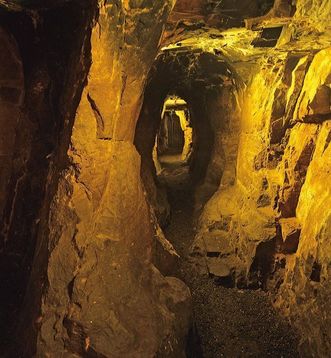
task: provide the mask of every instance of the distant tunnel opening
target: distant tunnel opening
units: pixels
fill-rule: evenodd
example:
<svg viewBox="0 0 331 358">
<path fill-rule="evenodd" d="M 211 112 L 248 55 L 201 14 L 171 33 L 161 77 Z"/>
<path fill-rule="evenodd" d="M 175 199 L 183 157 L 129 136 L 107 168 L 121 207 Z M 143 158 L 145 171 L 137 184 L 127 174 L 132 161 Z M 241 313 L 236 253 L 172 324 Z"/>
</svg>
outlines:
<svg viewBox="0 0 331 358">
<path fill-rule="evenodd" d="M 157 132 L 153 152 L 153 159 L 156 170 L 157 177 L 159 181 L 167 185 L 171 185 L 171 183 L 167 181 L 167 175 L 163 175 L 170 171 L 182 173 L 182 184 L 188 184 L 189 180 L 189 165 L 193 150 L 193 131 L 190 111 L 187 102 L 183 99 L 175 95 L 169 95 L 165 99 L 161 115 L 160 125 Z"/>
<path fill-rule="evenodd" d="M 186 101 L 179 97 L 175 96 L 168 96 L 164 103 L 163 110 L 161 116 L 161 123 L 156 138 L 155 148 L 159 160 L 162 156 L 169 155 L 178 155 L 184 161 L 187 159 L 191 152 L 192 148 L 192 127 L 190 113 Z"/>
<path fill-rule="evenodd" d="M 162 118 L 161 126 L 157 136 L 157 150 L 159 158 L 163 155 L 179 155 L 182 153 L 184 145 L 184 134 L 183 130 L 181 126 L 181 120 L 176 110 L 167 110 Z"/>
<path fill-rule="evenodd" d="M 238 138 L 234 128 L 236 120 L 238 82 L 237 77 L 224 59 L 210 53 L 188 49 L 184 51 L 178 51 L 174 48 L 163 50 L 157 58 L 151 71 L 145 92 L 142 110 L 136 127 L 135 144 L 142 159 L 141 175 L 151 204 L 155 210 L 157 217 L 162 227 L 167 221 L 170 211 L 166 192 L 169 185 L 184 189 L 190 189 L 195 208 L 201 210 L 204 205 L 218 189 L 224 173 L 234 176 L 234 172 L 236 153 L 236 143 L 231 144 L 231 153 L 224 146 L 224 138 L 231 137 L 231 142 L 236 142 Z M 228 178 L 231 183 L 235 179 Z"/>
</svg>

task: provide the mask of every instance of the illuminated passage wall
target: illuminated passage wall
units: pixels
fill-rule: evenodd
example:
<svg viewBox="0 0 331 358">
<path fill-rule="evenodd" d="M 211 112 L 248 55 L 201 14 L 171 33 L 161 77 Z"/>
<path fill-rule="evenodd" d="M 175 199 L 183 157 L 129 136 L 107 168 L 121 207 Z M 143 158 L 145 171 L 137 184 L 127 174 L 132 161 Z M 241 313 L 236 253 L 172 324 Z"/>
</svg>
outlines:
<svg viewBox="0 0 331 358">
<path fill-rule="evenodd" d="M 168 222 L 170 210 L 165 188 L 157 177 L 163 156 L 171 143 L 188 165 L 195 211 L 198 218 L 197 233 L 190 253 L 199 273 L 218 277 L 234 287 L 267 290 L 279 311 L 300 331 L 300 351 L 303 356 L 329 357 L 331 348 L 331 282 L 330 278 L 331 246 L 331 145 L 331 2 L 326 0 L 187 1 L 181 0 L 139 1 L 67 1 L 61 0 L 25 2 L 2 0 L 0 4 L 0 240 L 1 348 L 10 357 L 185 357 L 187 338 L 192 322 L 191 296 L 188 287 L 172 275 L 171 268 L 179 257 L 165 238 L 161 228 Z M 161 148 L 170 126 L 162 124 L 166 116 L 175 118 L 174 136 Z M 169 101 L 185 101 L 188 110 L 167 110 Z"/>
</svg>

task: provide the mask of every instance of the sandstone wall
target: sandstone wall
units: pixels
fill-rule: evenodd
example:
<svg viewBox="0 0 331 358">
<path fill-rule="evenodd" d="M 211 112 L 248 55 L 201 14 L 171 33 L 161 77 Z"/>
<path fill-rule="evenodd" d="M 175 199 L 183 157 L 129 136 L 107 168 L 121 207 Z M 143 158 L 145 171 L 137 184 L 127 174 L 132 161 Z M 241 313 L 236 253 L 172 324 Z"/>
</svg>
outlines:
<svg viewBox="0 0 331 358">
<path fill-rule="evenodd" d="M 284 283 L 281 287 L 277 303 L 278 307 L 289 316 L 299 329 L 304 332 L 302 351 L 303 356 L 328 357 L 330 350 L 330 332 L 331 320 L 329 307 L 331 303 L 330 298 L 331 287 L 330 283 L 331 233 L 330 220 L 331 216 L 330 193 L 330 150 L 331 126 L 330 103 L 331 68 L 330 64 L 331 54 L 331 48 L 318 53 L 314 58 L 307 73 L 295 112 L 295 118 L 302 119 L 304 129 L 298 137 L 301 142 L 306 141 L 310 136 L 309 132 L 313 131 L 314 152 L 310 156 L 310 161 L 300 193 L 296 210 L 296 216 L 301 227 L 300 241 L 297 252 L 288 262 L 286 269 Z M 313 123 L 306 123 L 313 118 Z"/>
<path fill-rule="evenodd" d="M 296 4 L 296 8 L 297 8 L 295 17 L 299 19 L 302 18 L 321 29 L 326 28 L 324 27 L 329 27 L 331 15 L 331 5 L 329 1 L 325 0 L 297 0 Z"/>
<path fill-rule="evenodd" d="M 222 187 L 233 184 L 236 175 L 235 170 L 239 138 L 239 133 L 240 119 L 237 101 L 239 90 L 233 83 L 229 82 L 227 84 L 220 87 L 216 94 L 210 94 L 206 96 L 205 108 L 207 114 L 206 119 L 210 124 L 212 129 L 213 145 L 210 155 L 206 160 L 208 164 L 205 177 L 201 179 L 202 183 L 196 188 L 195 199 L 195 205 L 196 209 L 201 209 L 204 205 L 217 190 L 222 180 Z"/>
<path fill-rule="evenodd" d="M 6 60 L 12 61 L 12 67 L 7 69 L 7 76 L 18 75 L 15 85 L 14 81 L 3 91 L 3 94 L 12 92 L 12 101 L 16 103 L 17 115 L 13 111 L 11 117 L 7 117 L 7 125 L 1 128 L 2 134 L 9 129 L 6 139 L 6 154 L 11 152 L 11 169 L 7 172 L 6 198 L 1 222 L 1 351 L 10 356 L 21 355 L 21 349 L 30 352 L 22 355 L 31 356 L 30 347 L 35 345 L 35 333 L 39 324 L 35 321 L 37 314 L 34 310 L 40 308 L 39 293 L 47 282 L 42 274 L 32 279 L 32 287 L 35 284 L 36 291 L 27 289 L 36 247 L 40 256 L 42 242 L 47 247 L 47 230 L 44 229 L 52 195 L 53 195 L 59 172 L 65 165 L 64 155 L 67 150 L 74 115 L 89 66 L 89 42 L 86 40 L 90 36 L 89 27 L 94 20 L 95 8 L 92 7 L 92 1 L 85 2 L 79 6 L 77 4 L 67 3 L 39 12 L 37 10 L 32 12 L 19 8 L 8 11 L 2 7 L 7 4 L 0 3 L 0 22 L 10 34 L 10 43 L 16 43 L 16 50 L 5 45 L 1 49 L 2 60 L 4 65 Z M 43 256 L 40 265 L 33 269 L 44 273 L 46 267 L 47 255 Z M 43 240 L 37 241 L 38 232 L 42 228 L 45 230 L 41 236 Z M 25 296 L 28 302 L 22 314 L 21 307 Z M 6 346 L 12 344 L 13 352 L 9 353 L 9 347 Z M 17 87 L 21 81 L 22 86 L 19 92 Z M 15 59 L 19 49 L 20 59 Z M 28 329 L 23 322 L 30 322 Z M 36 315 L 31 319 L 32 310 Z M 20 98 L 15 98 L 18 93 Z"/>
<path fill-rule="evenodd" d="M 92 32 L 92 66 L 89 73 L 88 83 L 83 92 L 74 124 L 69 154 L 70 166 L 61 175 L 56 195 L 52 203 L 48 224 L 49 232 L 47 275 L 48 284 L 42 295 L 37 351 L 39 355 L 55 355 L 65 352 L 79 354 L 96 354 L 106 357 L 123 357 L 184 356 L 185 336 L 189 323 L 189 291 L 181 281 L 163 277 L 151 263 L 153 232 L 151 217 L 140 178 L 140 158 L 132 142 L 146 77 L 157 48 L 163 25 L 173 3 L 165 1 L 156 3 L 146 1 L 143 5 L 125 2 L 118 7 L 112 2 L 101 5 L 99 18 Z"/>
<path fill-rule="evenodd" d="M 280 54 L 261 58 L 259 68 L 252 76 L 238 103 L 241 115 L 239 142 L 236 165 L 233 169 L 236 173 L 235 181 L 229 185 L 221 184 L 218 191 L 207 204 L 200 219 L 200 229 L 193 248 L 195 254 L 203 252 L 209 273 L 238 286 L 267 289 L 275 294 L 276 305 L 288 316 L 302 335 L 300 348 L 303 356 L 327 357 L 330 347 L 330 313 L 328 309 L 330 302 L 330 224 L 329 181 L 330 103 L 330 48 L 313 54 L 299 53 Z"/>
</svg>

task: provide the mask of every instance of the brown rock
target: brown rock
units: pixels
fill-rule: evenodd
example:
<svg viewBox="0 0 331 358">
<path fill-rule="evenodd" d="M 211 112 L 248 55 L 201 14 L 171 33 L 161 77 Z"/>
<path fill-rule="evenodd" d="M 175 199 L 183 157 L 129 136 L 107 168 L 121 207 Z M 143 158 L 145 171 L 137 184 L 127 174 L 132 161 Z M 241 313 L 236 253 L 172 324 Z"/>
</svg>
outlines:
<svg viewBox="0 0 331 358">
<path fill-rule="evenodd" d="M 228 266 L 222 259 L 218 258 L 207 258 L 207 263 L 209 274 L 217 277 L 224 278 L 229 277 L 231 274 L 230 268 Z"/>
<path fill-rule="evenodd" d="M 211 256 L 216 254 L 221 255 L 227 255 L 233 251 L 229 244 L 230 244 L 227 237 L 228 237 L 228 233 L 224 231 L 218 230 L 216 230 L 211 233 L 204 233 L 203 238 L 206 250 L 207 256 Z"/>
<path fill-rule="evenodd" d="M 282 251 L 283 252 L 287 254 L 292 254 L 296 252 L 299 244 L 299 242 L 301 231 L 301 227 L 297 219 L 298 218 L 288 218 L 286 219 L 280 219 L 279 223 L 281 227 L 282 239 L 283 240 Z"/>
</svg>

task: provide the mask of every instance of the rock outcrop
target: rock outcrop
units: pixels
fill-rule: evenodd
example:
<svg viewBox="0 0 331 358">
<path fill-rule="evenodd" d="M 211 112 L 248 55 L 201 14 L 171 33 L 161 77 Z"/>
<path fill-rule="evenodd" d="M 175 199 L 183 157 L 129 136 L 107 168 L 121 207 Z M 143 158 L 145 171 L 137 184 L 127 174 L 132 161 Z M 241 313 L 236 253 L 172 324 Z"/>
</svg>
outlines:
<svg viewBox="0 0 331 358">
<path fill-rule="evenodd" d="M 53 356 L 148 357 L 185 357 L 185 338 L 190 326 L 190 291 L 179 279 L 163 276 L 154 265 L 155 237 L 157 226 L 153 224 L 153 218 L 140 177 L 140 158 L 133 144 L 136 122 L 140 111 L 146 78 L 154 59 L 166 20 L 173 6 L 173 1 L 152 2 L 121 1 L 91 2 L 77 6 L 71 3 L 37 4 L 22 15 L 19 7 L 9 8 L 12 12 L 5 15 L 9 24 L 15 24 L 11 18 L 22 17 L 35 22 L 38 33 L 30 36 L 37 44 L 39 37 L 51 43 L 44 48 L 47 66 L 39 68 L 32 83 L 32 91 L 27 93 L 25 100 L 36 108 L 31 113 L 40 120 L 50 113 L 58 116 L 58 133 L 51 128 L 57 141 L 45 156 L 43 189 L 40 193 L 41 205 L 35 208 L 34 245 L 36 249 L 30 260 L 31 275 L 27 287 L 22 286 L 22 293 L 27 292 L 18 326 L 18 341 L 8 356 Z M 13 110 L 17 111 L 21 101 L 23 75 L 14 42 L 1 31 L 1 38 L 11 46 L 14 59 L 8 58 L 14 65 L 6 70 L 16 82 L 7 84 L 13 91 Z M 58 29 L 61 14 L 65 23 L 74 9 L 80 19 L 72 30 L 77 42 L 66 44 L 59 31 L 58 39 L 48 27 Z M 58 64 L 63 71 L 61 95 L 55 77 L 61 73 L 50 71 Z M 62 64 L 61 52 L 68 44 L 68 56 Z M 41 123 L 37 134 L 48 133 Z M 11 126 L 15 125 L 16 113 L 12 113 Z M 166 245 L 162 249 L 176 257 Z M 5 112 L 2 120 L 9 117 Z M 21 200 L 28 198 L 21 194 Z M 26 60 L 24 52 L 22 63 Z M 6 96 L 5 88 L 1 93 Z"/>
<path fill-rule="evenodd" d="M 169 219 L 169 207 L 165 190 L 157 179 L 153 158 L 153 149 L 164 99 L 170 94 L 184 98 L 191 114 L 193 134 L 189 168 L 199 220 L 192 256 L 201 272 L 216 278 L 222 285 L 269 290 L 276 305 L 301 333 L 300 349 L 302 356 L 328 357 L 331 349 L 330 327 L 331 195 L 330 167 L 331 163 L 331 2 L 327 0 L 226 1 L 148 0 L 67 1 L 59 0 L 25 2 L 0 0 L 0 218 L 0 242 L 1 312 L 3 348 L 8 356 L 174 357 L 185 357 L 186 336 L 191 324 L 190 291 L 180 280 L 170 277 L 180 258 L 160 229 Z"/>
<path fill-rule="evenodd" d="M 328 221 L 329 213 L 327 175 L 328 171 L 327 152 L 329 147 L 330 93 L 330 70 L 329 66 L 330 36 L 329 18 L 331 13 L 329 2 L 300 0 L 295 2 L 280 0 L 266 6 L 263 13 L 246 21 L 246 29 L 219 30 L 226 25 L 221 20 L 226 4 L 219 7 L 220 18 L 215 7 L 199 2 L 192 4 L 178 3 L 163 41 L 165 47 L 156 62 L 154 71 L 151 75 L 151 88 L 156 89 L 158 82 L 184 97 L 192 111 L 199 119 L 194 128 L 203 138 L 204 128 L 198 125 L 205 120 L 212 129 L 207 138 L 213 138 L 212 148 L 202 160 L 192 155 L 191 174 L 201 172 L 195 192 L 197 209 L 203 208 L 199 221 L 199 230 L 192 248 L 192 253 L 201 272 L 208 273 L 225 285 L 268 290 L 274 294 L 276 306 L 292 321 L 302 335 L 301 353 L 327 357 L 330 338 L 327 327 L 330 327 L 330 316 L 327 312 L 329 270 Z M 188 57 L 193 53 L 198 58 L 208 59 L 204 64 L 210 63 L 215 75 L 219 64 L 223 62 L 224 72 L 218 73 L 222 79 L 218 82 Z M 195 84 L 198 83 L 217 90 L 209 96 Z M 161 71 L 174 72 L 174 82 L 165 81 Z M 201 137 L 192 142 L 197 152 L 203 141 Z M 156 107 L 162 103 L 162 96 L 154 92 Z M 173 25 L 180 13 L 184 21 Z M 143 112 L 145 124 L 149 116 L 147 111 Z M 148 157 L 141 151 L 143 162 Z M 193 87 L 196 96 L 189 95 Z M 147 95 L 146 108 L 153 108 L 148 103 Z"/>
<path fill-rule="evenodd" d="M 151 224 L 151 216 L 140 180 L 140 159 L 132 143 L 136 120 L 139 113 L 145 80 L 161 34 L 162 27 L 171 8 L 171 2 L 161 2 L 142 6 L 125 3 L 119 8 L 112 4 L 101 5 L 98 21 L 92 32 L 92 66 L 89 72 L 88 84 L 83 93 L 74 124 L 69 155 L 71 164 L 61 175 L 57 192 L 50 211 L 47 277 L 49 285 L 42 295 L 41 318 L 37 349 L 38 353 L 54 355 L 64 351 L 80 354 L 95 354 L 107 357 L 178 356 L 185 356 L 185 333 L 189 327 L 189 290 L 177 279 L 165 279 L 152 264 L 153 228 Z"/>
<path fill-rule="evenodd" d="M 239 144 L 232 170 L 235 175 L 232 182 L 222 179 L 219 189 L 205 206 L 200 221 L 200 228 L 191 253 L 196 257 L 203 257 L 202 269 L 217 277 L 226 285 L 253 288 L 261 287 L 274 293 L 275 304 L 294 324 L 302 335 L 300 348 L 303 356 L 313 356 L 326 357 L 330 349 L 330 315 L 328 311 L 330 288 L 330 233 L 329 222 L 330 212 L 328 178 L 329 172 L 330 108 L 330 29 L 325 21 L 317 20 L 318 16 L 327 19 L 330 15 L 329 3 L 297 1 L 297 12 L 289 24 L 284 27 L 284 20 L 268 18 L 259 23 L 262 38 L 267 35 L 266 29 L 276 25 L 284 28 L 274 44 L 268 43 L 268 51 L 263 50 L 263 45 L 253 41 L 255 49 L 245 44 L 244 34 L 241 41 L 242 51 L 246 53 L 246 63 L 251 64 L 250 72 L 244 70 L 240 63 L 241 54 L 225 47 L 220 52 L 234 68 L 244 84 L 239 91 L 238 106 L 240 121 L 236 134 L 239 139 Z M 217 40 L 207 40 L 203 45 L 211 50 L 217 46 Z M 222 40 L 218 40 L 218 46 L 222 46 Z M 229 31 L 222 34 L 227 38 Z M 250 35 L 247 31 L 247 42 Z"/>
</svg>

